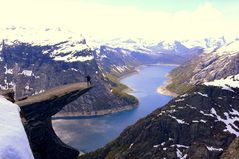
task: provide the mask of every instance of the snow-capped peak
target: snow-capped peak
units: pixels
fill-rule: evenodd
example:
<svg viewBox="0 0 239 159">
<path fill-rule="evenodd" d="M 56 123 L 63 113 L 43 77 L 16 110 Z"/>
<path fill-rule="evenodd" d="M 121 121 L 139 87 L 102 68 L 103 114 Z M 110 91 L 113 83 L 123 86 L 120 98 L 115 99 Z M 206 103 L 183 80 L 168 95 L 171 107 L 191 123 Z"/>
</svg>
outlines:
<svg viewBox="0 0 239 159">
<path fill-rule="evenodd" d="M 226 40 L 224 36 L 216 38 L 214 38 L 210 37 L 212 38 L 207 38 L 195 40 L 186 40 L 182 41 L 182 44 L 189 48 L 198 47 L 200 47 L 206 49 L 213 50 L 217 48 L 219 48 L 224 45 L 226 44 Z"/>
<path fill-rule="evenodd" d="M 235 55 L 239 53 L 239 41 L 235 40 L 223 46 L 216 51 L 215 54 L 220 55 L 218 56 L 225 55 Z"/>
<path fill-rule="evenodd" d="M 79 55 L 75 56 L 76 53 L 86 50 L 89 51 L 92 49 L 86 43 L 86 41 L 84 37 L 80 34 L 75 33 L 70 31 L 65 31 L 59 28 L 34 28 L 14 27 L 10 27 L 8 28 L 0 29 L 0 40 L 4 40 L 7 45 L 13 45 L 17 42 L 30 44 L 34 46 L 52 46 L 52 48 L 44 51 L 43 53 L 46 54 L 50 54 L 50 55 L 53 59 L 57 61 L 74 62 L 78 61 L 82 62 L 94 59 L 92 54 L 88 55 Z"/>
<path fill-rule="evenodd" d="M 34 45 L 53 45 L 59 43 L 63 41 L 75 41 L 84 43 L 85 39 L 84 38 L 81 34 L 77 34 L 73 32 L 69 31 L 63 31 L 62 29 L 58 28 L 33 28 L 15 27 L 8 27 L 10 28 L 6 28 L 0 29 L 1 34 L 0 35 L 0 39 L 5 39 L 7 43 L 11 43 L 17 40 L 18 41 L 25 43 L 28 43 Z"/>
</svg>

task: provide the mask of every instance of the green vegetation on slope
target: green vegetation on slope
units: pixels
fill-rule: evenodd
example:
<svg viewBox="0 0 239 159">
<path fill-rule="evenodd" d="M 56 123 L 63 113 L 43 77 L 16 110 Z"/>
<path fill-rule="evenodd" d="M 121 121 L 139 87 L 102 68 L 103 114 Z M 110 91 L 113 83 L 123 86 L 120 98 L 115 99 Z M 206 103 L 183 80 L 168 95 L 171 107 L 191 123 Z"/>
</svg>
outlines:
<svg viewBox="0 0 239 159">
<path fill-rule="evenodd" d="M 195 64 L 190 62 L 180 66 L 171 71 L 169 75 L 171 78 L 171 82 L 166 88 L 169 90 L 178 94 L 182 94 L 186 92 L 192 88 L 194 86 L 188 82 L 191 78 L 193 74 L 193 72 L 196 66 Z"/>
<path fill-rule="evenodd" d="M 106 78 L 111 81 L 112 89 L 112 93 L 113 93 L 119 97 L 120 98 L 126 100 L 127 103 L 132 104 L 137 104 L 138 102 L 137 98 L 136 98 L 133 96 L 126 93 L 125 94 L 125 90 L 130 89 L 127 86 L 119 82 L 117 77 L 110 74 L 106 74 Z"/>
</svg>

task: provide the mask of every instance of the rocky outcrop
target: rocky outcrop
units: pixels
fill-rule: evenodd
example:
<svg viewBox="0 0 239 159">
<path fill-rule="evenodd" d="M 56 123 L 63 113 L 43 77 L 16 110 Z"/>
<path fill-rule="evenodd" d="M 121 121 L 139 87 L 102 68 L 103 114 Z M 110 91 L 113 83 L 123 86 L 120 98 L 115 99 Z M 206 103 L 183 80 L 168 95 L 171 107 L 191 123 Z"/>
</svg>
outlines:
<svg viewBox="0 0 239 159">
<path fill-rule="evenodd" d="M 88 87 L 86 83 L 76 83 L 62 86 L 51 89 L 43 93 L 36 95 L 28 97 L 15 101 L 18 106 L 20 106 L 22 119 L 25 129 L 29 139 L 30 145 L 34 155 L 34 159 L 75 159 L 79 156 L 79 151 L 63 143 L 57 136 L 54 131 L 52 127 L 51 117 L 57 113 L 65 106 L 71 102 L 75 100 L 85 93 L 89 91 L 92 87 Z M 14 91 L 5 91 L 0 93 L 9 100 L 13 101 L 12 95 Z"/>
<path fill-rule="evenodd" d="M 165 106 L 156 110 L 146 117 L 124 130 L 118 138 L 97 151 L 89 153 L 79 158 L 84 159 L 141 159 L 148 158 L 161 159 L 165 158 L 170 159 L 217 159 L 226 151 L 232 142 L 239 134 L 239 128 L 238 124 L 239 116 L 239 109 L 238 105 L 239 101 L 239 89 L 236 88 L 229 91 L 218 87 L 199 85 L 189 91 L 185 94 L 178 97 L 172 100 Z"/>
</svg>

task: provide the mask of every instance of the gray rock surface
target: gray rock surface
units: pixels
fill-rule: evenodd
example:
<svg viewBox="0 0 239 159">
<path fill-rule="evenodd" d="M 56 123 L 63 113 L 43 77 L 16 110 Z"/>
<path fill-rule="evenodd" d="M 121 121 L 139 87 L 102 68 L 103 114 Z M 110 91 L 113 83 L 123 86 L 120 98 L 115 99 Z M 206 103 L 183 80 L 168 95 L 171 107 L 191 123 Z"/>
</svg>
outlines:
<svg viewBox="0 0 239 159">
<path fill-rule="evenodd" d="M 231 144 L 229 146 L 227 150 L 226 148 L 226 150 L 223 154 L 220 159 L 239 159 L 239 138 L 237 138 L 239 137 L 235 138 Z"/>
</svg>

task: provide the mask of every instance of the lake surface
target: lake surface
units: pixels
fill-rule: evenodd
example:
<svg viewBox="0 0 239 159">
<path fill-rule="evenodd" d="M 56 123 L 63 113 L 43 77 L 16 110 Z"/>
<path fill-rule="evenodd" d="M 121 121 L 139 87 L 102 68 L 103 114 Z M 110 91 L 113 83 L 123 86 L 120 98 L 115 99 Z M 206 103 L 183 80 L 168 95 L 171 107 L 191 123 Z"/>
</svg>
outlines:
<svg viewBox="0 0 239 159">
<path fill-rule="evenodd" d="M 162 95 L 157 93 L 157 88 L 162 85 L 168 79 L 164 76 L 176 66 L 151 65 L 146 66 L 142 66 L 138 68 L 139 72 L 135 74 L 129 75 L 120 81 L 130 87 L 133 91 L 131 94 L 137 97 L 140 103 L 138 107 L 132 110 L 99 117 L 80 118 L 64 119 L 58 119 L 53 121 L 53 126 L 56 132 L 61 139 L 66 143 L 84 152 L 92 151 L 103 146 L 107 143 L 119 136 L 120 133 L 128 126 L 134 123 L 141 118 L 152 112 L 154 110 L 166 104 L 172 97 Z"/>
</svg>

